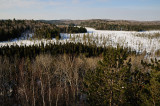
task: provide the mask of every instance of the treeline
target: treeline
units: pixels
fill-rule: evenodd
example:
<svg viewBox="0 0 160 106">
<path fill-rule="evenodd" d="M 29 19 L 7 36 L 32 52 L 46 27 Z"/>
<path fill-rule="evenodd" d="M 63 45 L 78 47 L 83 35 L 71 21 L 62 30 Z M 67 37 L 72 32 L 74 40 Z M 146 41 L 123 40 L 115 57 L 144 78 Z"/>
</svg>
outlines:
<svg viewBox="0 0 160 106">
<path fill-rule="evenodd" d="M 83 27 L 71 26 L 70 25 L 66 27 L 61 27 L 60 30 L 61 33 L 86 33 L 87 31 L 87 29 Z"/>
<path fill-rule="evenodd" d="M 46 26 L 44 26 L 40 28 L 37 28 L 35 31 L 33 39 L 34 38 L 39 38 L 37 39 L 45 38 L 50 39 L 55 38 L 59 39 L 60 37 L 60 32 L 59 28 L 53 25 L 51 26 L 53 27 L 48 26 L 50 27 Z"/>
<path fill-rule="evenodd" d="M 135 25 L 133 21 L 132 23 L 119 22 L 118 24 L 118 22 L 102 21 L 84 21 L 86 22 L 81 22 L 80 26 L 81 24 L 81 26 L 92 27 L 98 30 L 111 30 L 122 31 L 120 30 L 125 31 L 140 31 L 155 30 L 160 30 L 160 25 L 158 24 L 152 24 L 138 23 L 134 22 L 136 23 Z"/>
<path fill-rule="evenodd" d="M 21 37 L 22 33 L 27 32 L 25 31 L 29 31 L 35 33 L 35 37 L 38 38 L 48 38 L 50 39 L 52 37 L 60 37 L 59 27 L 58 29 L 55 25 L 49 24 L 44 23 L 32 20 L 18 20 L 12 19 L 14 20 L 0 20 L 0 41 L 5 41 L 10 40 L 12 39 Z"/>
<path fill-rule="evenodd" d="M 26 31 L 26 30 L 30 30 L 31 28 L 32 27 L 28 24 L 25 24 L 27 23 L 23 20 L 0 20 L 0 41 L 4 41 L 20 37 L 22 33 Z"/>
<path fill-rule="evenodd" d="M 45 45 L 46 44 L 42 43 L 39 45 L 22 46 L 17 45 L 11 46 L 5 46 L 0 48 L 0 56 L 12 57 L 17 56 L 17 58 L 28 57 L 33 58 L 42 53 L 43 54 L 47 53 L 52 55 L 63 54 L 79 55 L 82 54 L 86 56 L 86 57 L 97 56 L 101 55 L 103 52 L 107 51 L 107 48 L 104 48 L 91 45 L 91 46 L 80 44 L 82 43 L 73 44 L 75 43 L 67 43 L 63 44 L 59 43 L 60 44 L 53 43 L 55 44 L 50 43 Z"/>
</svg>

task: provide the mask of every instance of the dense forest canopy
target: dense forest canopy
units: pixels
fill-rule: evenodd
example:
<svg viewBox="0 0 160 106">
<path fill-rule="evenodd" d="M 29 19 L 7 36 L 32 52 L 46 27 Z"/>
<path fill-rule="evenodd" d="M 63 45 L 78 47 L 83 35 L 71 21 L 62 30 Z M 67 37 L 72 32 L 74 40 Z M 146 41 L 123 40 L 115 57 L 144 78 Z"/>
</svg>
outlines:
<svg viewBox="0 0 160 106">
<path fill-rule="evenodd" d="M 83 27 L 71 26 L 70 25 L 66 27 L 61 27 L 60 30 L 61 33 L 87 33 L 87 32 L 86 28 Z"/>
<path fill-rule="evenodd" d="M 42 53 L 48 53 L 52 55 L 65 54 L 77 55 L 82 54 L 86 56 L 86 57 L 97 56 L 102 55 L 102 53 L 106 51 L 106 48 L 98 47 L 94 45 L 84 45 L 80 43 L 74 44 L 75 43 L 58 44 L 54 43 L 56 44 L 49 43 L 46 45 L 43 43 L 41 43 L 40 45 L 20 46 L 19 45 L 13 46 L 5 46 L 0 48 L 0 56 L 12 57 L 17 56 L 18 56 L 18 58 L 28 57 L 33 58 Z"/>
<path fill-rule="evenodd" d="M 21 36 L 21 34 L 27 31 L 33 32 L 34 33 L 36 38 L 49 38 L 53 37 L 60 36 L 60 33 L 58 27 L 56 27 L 56 25 L 49 24 L 36 21 L 32 20 L 18 20 L 12 19 L 14 20 L 0 20 L 0 41 L 12 40 L 11 39 L 22 37 Z"/>
</svg>

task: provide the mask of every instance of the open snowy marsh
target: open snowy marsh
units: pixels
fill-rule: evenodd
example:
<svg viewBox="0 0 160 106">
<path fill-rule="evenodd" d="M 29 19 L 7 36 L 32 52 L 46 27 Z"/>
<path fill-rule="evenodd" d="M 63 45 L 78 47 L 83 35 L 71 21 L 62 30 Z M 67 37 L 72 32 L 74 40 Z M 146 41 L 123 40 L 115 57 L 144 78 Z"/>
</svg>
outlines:
<svg viewBox="0 0 160 106">
<path fill-rule="evenodd" d="M 87 26 L 86 30 L 87 28 L 88 33 L 72 34 L 61 33 L 61 38 L 60 40 L 56 39 L 49 40 L 45 39 L 40 40 L 36 39 L 32 39 L 33 33 L 28 34 L 28 32 L 25 36 L 25 34 L 20 38 L 15 39 L 11 41 L 0 42 L 0 47 L 10 45 L 8 46 L 15 45 L 23 46 L 26 45 L 26 46 L 33 45 L 39 45 L 42 43 L 46 44 L 49 43 L 62 43 L 71 42 L 78 43 L 78 42 L 89 45 L 90 44 L 98 46 L 110 46 L 114 47 L 121 46 L 125 48 L 129 48 L 132 51 L 136 51 L 137 53 L 141 53 L 145 51 L 146 51 L 147 54 L 152 54 L 152 57 L 155 57 L 155 54 L 157 54 L 157 51 L 160 50 L 160 31 L 146 31 L 142 32 L 130 31 L 118 31 L 100 30 L 96 30 L 92 28 L 88 28 Z M 26 37 L 27 36 L 29 37 Z"/>
</svg>

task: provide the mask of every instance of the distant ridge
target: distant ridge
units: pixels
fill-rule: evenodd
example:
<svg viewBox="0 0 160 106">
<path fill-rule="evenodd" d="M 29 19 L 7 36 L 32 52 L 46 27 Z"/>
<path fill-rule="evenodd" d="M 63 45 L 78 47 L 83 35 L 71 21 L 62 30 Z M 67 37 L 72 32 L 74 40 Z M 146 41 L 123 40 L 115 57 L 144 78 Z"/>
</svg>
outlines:
<svg viewBox="0 0 160 106">
<path fill-rule="evenodd" d="M 52 24 L 68 24 L 73 23 L 78 25 L 82 23 L 80 22 L 97 22 L 104 23 L 108 22 L 106 23 L 119 24 L 124 24 L 139 25 L 139 24 L 146 25 L 160 25 L 160 20 L 158 21 L 144 21 L 130 20 L 120 20 L 106 19 L 94 19 L 80 20 L 81 19 L 77 20 L 65 19 L 61 19 L 59 20 L 38 20 L 36 21 L 46 22 Z"/>
</svg>

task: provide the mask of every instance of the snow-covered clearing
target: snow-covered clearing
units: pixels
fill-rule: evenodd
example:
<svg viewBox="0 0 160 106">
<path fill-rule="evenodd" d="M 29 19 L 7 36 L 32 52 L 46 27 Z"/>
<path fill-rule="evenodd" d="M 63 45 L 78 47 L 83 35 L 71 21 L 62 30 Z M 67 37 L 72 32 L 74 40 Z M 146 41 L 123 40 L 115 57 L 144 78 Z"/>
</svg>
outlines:
<svg viewBox="0 0 160 106">
<path fill-rule="evenodd" d="M 92 34 L 96 37 L 97 35 L 100 39 L 102 36 L 102 40 L 100 40 L 103 44 L 103 41 L 107 39 L 107 41 L 111 41 L 106 43 L 108 44 L 106 45 L 113 45 L 111 46 L 115 47 L 119 44 L 120 46 L 132 48 L 130 49 L 135 50 L 138 52 L 144 52 L 142 51 L 150 52 L 154 52 L 159 49 L 160 49 L 160 37 L 154 37 L 151 39 L 151 37 L 149 37 L 150 36 L 155 36 L 153 35 L 159 33 L 160 36 L 160 34 L 160 31 L 147 31 L 143 32 L 127 31 L 117 31 L 95 30 L 91 28 L 87 28 L 88 30 L 89 31 L 94 33 Z M 144 35 L 148 35 L 149 36 L 148 37 L 144 36 Z M 143 36 L 140 36 L 141 35 Z"/>
<path fill-rule="evenodd" d="M 153 54 L 158 50 L 160 49 L 160 36 L 155 37 L 154 36 L 155 34 L 159 34 L 160 35 L 160 31 L 147 31 L 143 32 L 127 31 L 116 31 L 100 30 L 96 30 L 92 28 L 88 28 L 87 26 L 87 29 L 88 33 L 74 34 L 69 34 L 61 33 L 61 39 L 59 40 L 54 39 L 50 40 L 43 39 L 41 40 L 30 40 L 33 35 L 34 34 L 26 34 L 30 36 L 28 38 L 24 36 L 27 36 L 25 35 L 19 39 L 15 39 L 11 41 L 0 42 L 0 47 L 8 45 L 27 45 L 25 46 L 32 45 L 38 45 L 42 43 L 43 42 L 44 44 L 51 43 L 57 43 L 62 42 L 60 43 L 73 42 L 78 42 L 88 44 L 94 44 L 98 46 L 110 46 L 117 47 L 117 45 L 129 48 L 133 51 L 140 53 L 144 51 L 145 51 L 148 53 L 153 53 Z M 151 37 L 152 35 L 153 37 Z"/>
</svg>

